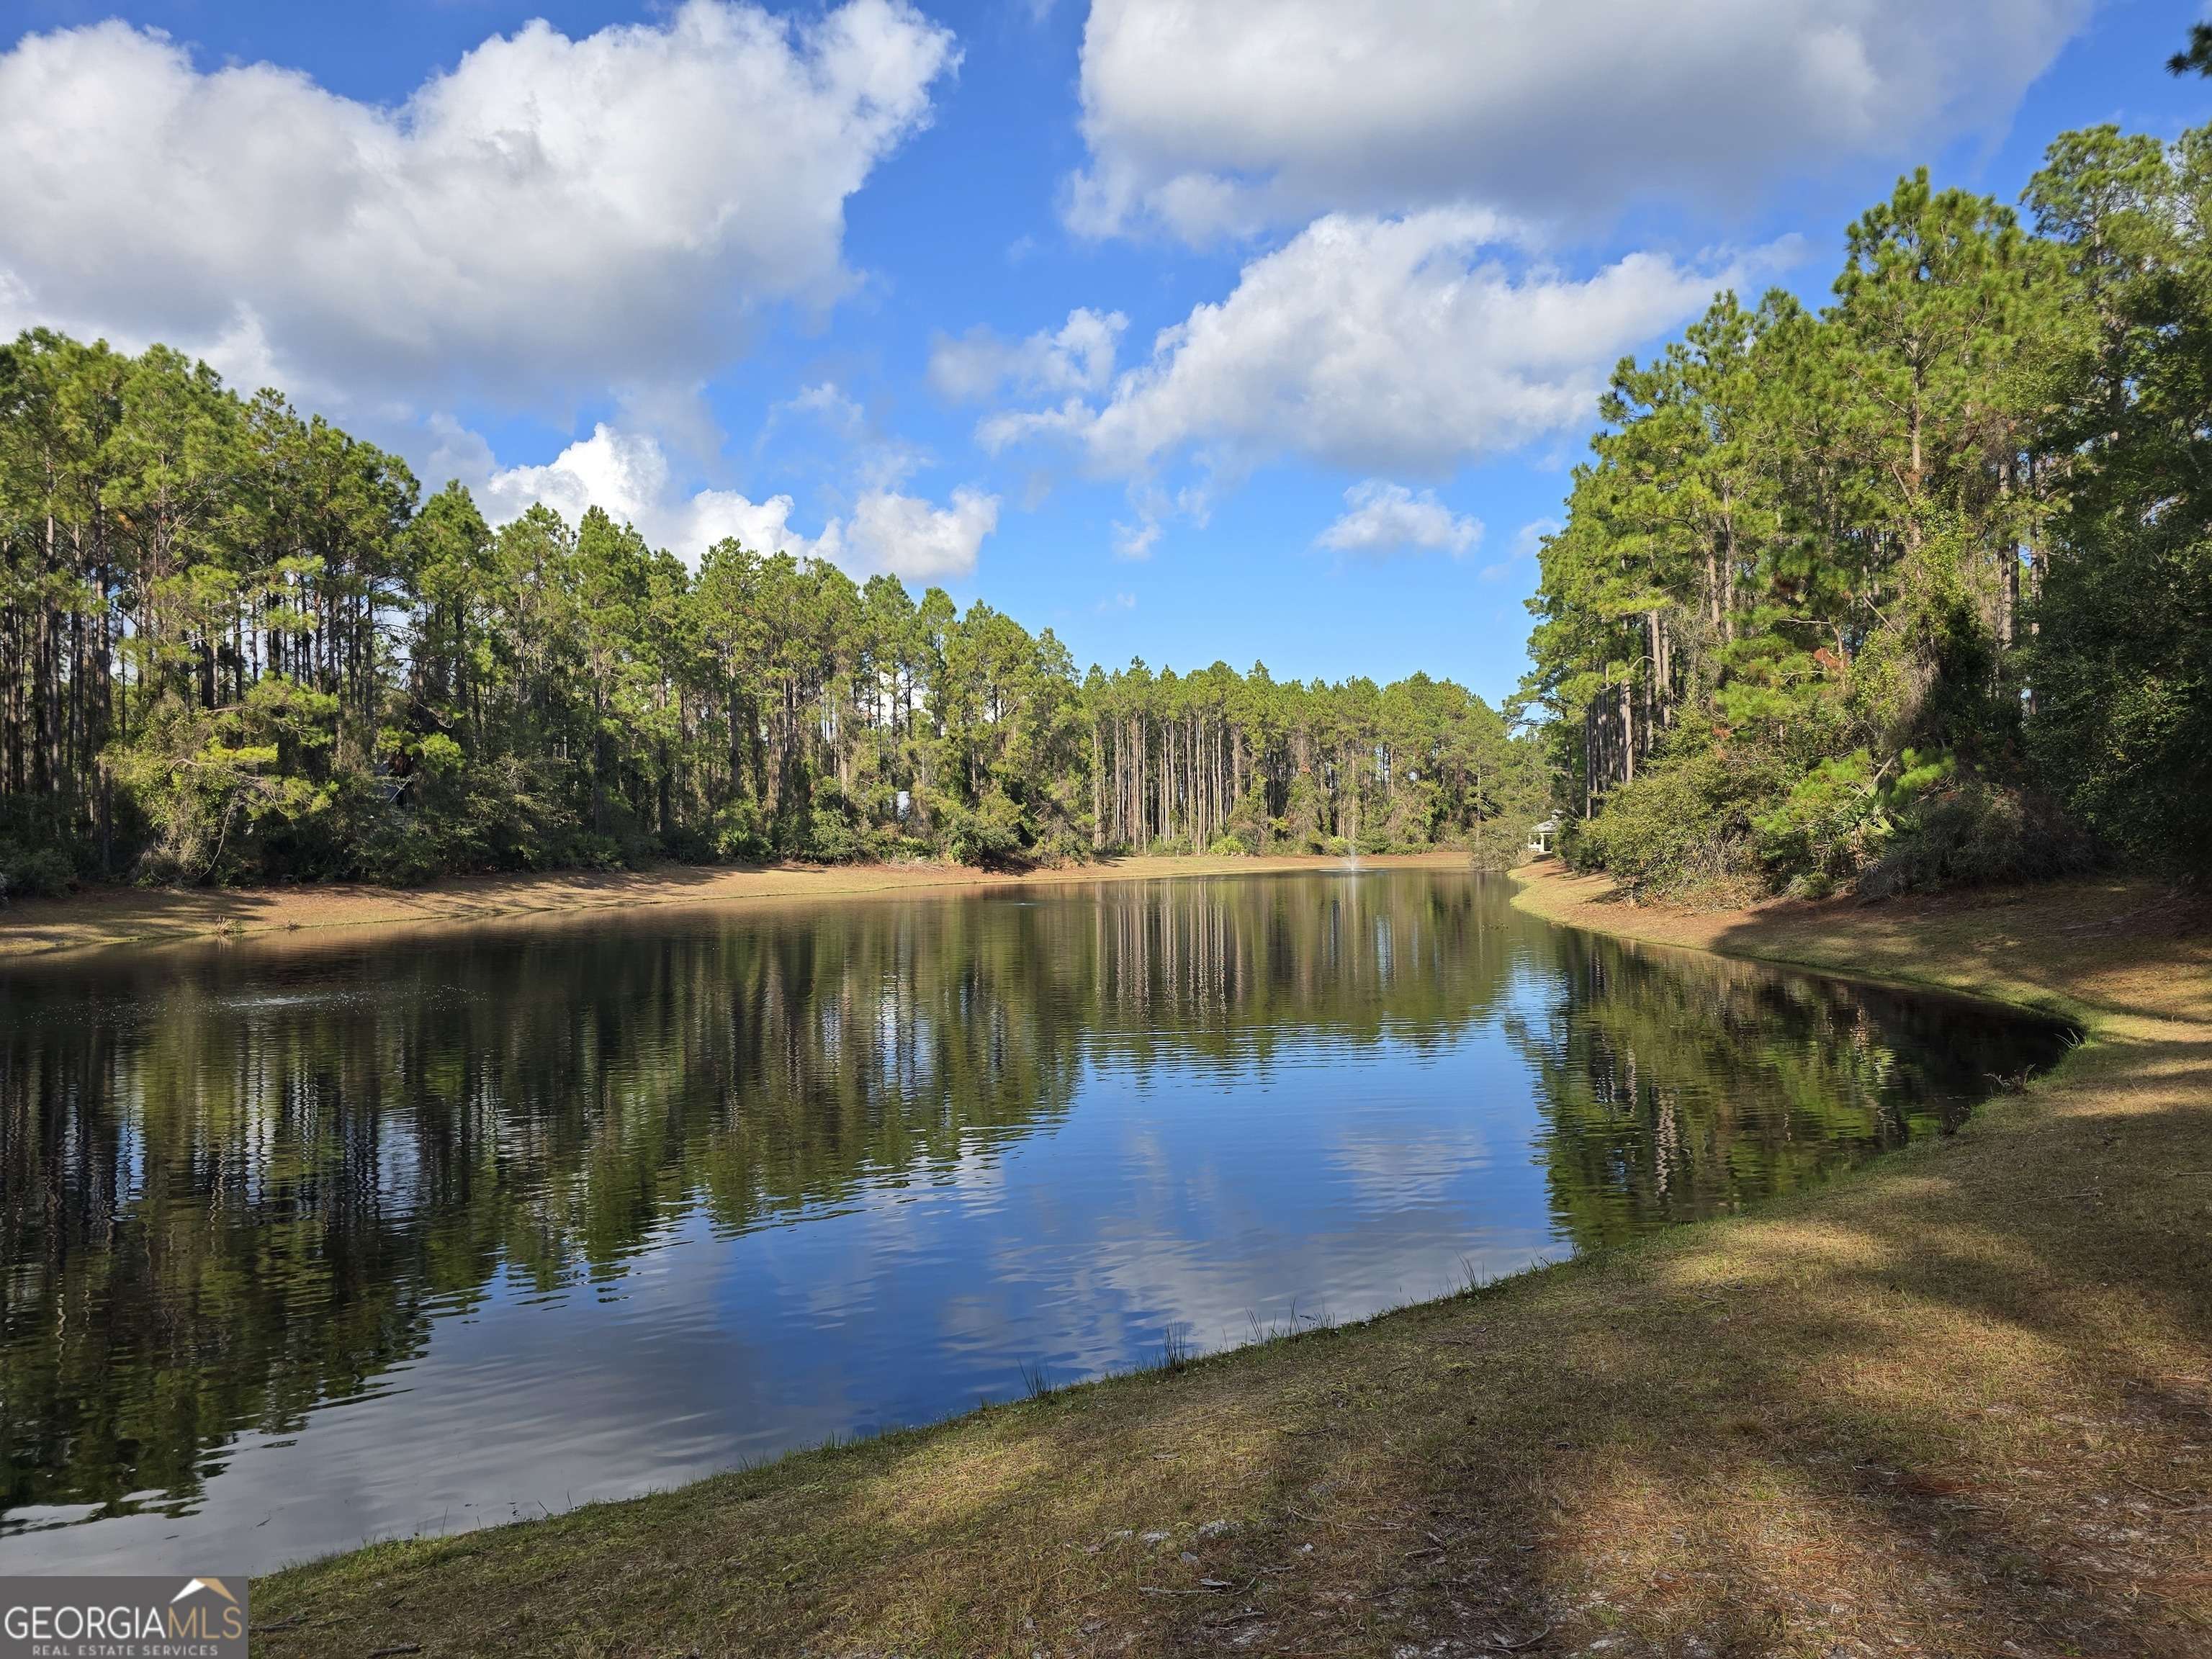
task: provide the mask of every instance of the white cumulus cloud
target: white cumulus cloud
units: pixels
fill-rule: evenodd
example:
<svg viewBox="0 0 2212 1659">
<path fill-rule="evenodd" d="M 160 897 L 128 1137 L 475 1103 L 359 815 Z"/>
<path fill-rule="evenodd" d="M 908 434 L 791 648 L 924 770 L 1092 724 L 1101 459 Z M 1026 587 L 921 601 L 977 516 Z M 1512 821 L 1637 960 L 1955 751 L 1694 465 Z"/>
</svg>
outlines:
<svg viewBox="0 0 2212 1659">
<path fill-rule="evenodd" d="M 998 497 L 965 488 L 954 489 L 949 507 L 937 507 L 922 499 L 877 490 L 860 496 L 844 533 L 840 561 L 863 570 L 887 572 L 908 580 L 926 580 L 963 575 L 973 569 L 981 541 L 996 528 L 1000 507 Z M 834 520 L 825 539 L 840 527 Z"/>
<path fill-rule="evenodd" d="M 1417 494 L 1403 485 L 1371 478 L 1354 485 L 1346 491 L 1346 511 L 1320 533 L 1316 544 L 1330 550 L 1367 555 L 1382 555 L 1401 550 L 1437 550 L 1462 556 L 1476 545 L 1483 533 L 1483 525 L 1472 516 L 1455 514 L 1428 489 Z"/>
<path fill-rule="evenodd" d="M 981 543 L 998 526 L 999 499 L 967 487 L 955 489 L 946 507 L 885 488 L 866 489 L 847 518 L 830 518 L 819 535 L 809 538 L 792 526 L 794 500 L 783 493 L 757 501 L 735 490 L 707 489 L 687 495 L 673 488 L 671 467 L 659 443 L 648 434 L 623 432 L 603 423 L 544 465 L 495 468 L 483 441 L 447 422 L 440 429 L 447 445 L 440 453 L 472 488 L 489 521 L 502 525 L 541 502 L 574 523 L 592 505 L 694 563 L 707 548 L 732 537 L 755 551 L 825 558 L 862 575 L 883 571 L 926 582 L 972 572 Z"/>
<path fill-rule="evenodd" d="M 573 523 L 595 504 L 617 520 L 633 523 L 653 540 L 673 543 L 663 518 L 670 469 L 659 444 L 649 435 L 624 434 L 600 422 L 590 438 L 569 444 L 550 464 L 510 467 L 492 471 L 475 486 L 480 507 L 494 525 L 507 522 L 537 503 L 551 507 Z"/>
<path fill-rule="evenodd" d="M 1708 0 L 1690 5 L 1608 0 L 1092 0 L 1081 52 L 1082 124 L 1091 161 L 1072 182 L 1066 216 L 1076 230 L 1102 234 L 1152 222 L 1193 240 L 1303 220 L 1323 210 L 1393 213 L 1455 202 L 1480 202 L 1543 216 L 1601 212 L 1642 196 L 1741 197 L 1792 173 L 1856 157 L 1897 158 L 2001 123 L 2090 13 L 2093 0 Z"/>
<path fill-rule="evenodd" d="M 1007 386 L 1026 396 L 1048 396 L 1102 390 L 1112 378 L 1118 341 L 1128 321 L 1123 314 L 1079 308 L 1072 311 L 1060 330 L 1038 332 L 1016 342 L 981 325 L 957 337 L 941 335 L 933 342 L 928 369 L 932 383 L 942 395 L 958 401 L 980 400 Z"/>
<path fill-rule="evenodd" d="M 1291 455 L 1363 472 L 1431 474 L 1587 421 L 1609 370 L 1621 355 L 1681 324 L 1748 268 L 1689 269 L 1661 254 L 1633 253 L 1583 277 L 1509 266 L 1495 252 L 1508 227 L 1486 210 L 1449 208 L 1393 219 L 1329 215 L 1244 268 L 1232 292 L 1159 333 L 1148 361 L 1119 376 L 1107 398 L 987 416 L 977 433 L 987 449 L 1043 438 L 1075 443 L 1096 471 L 1135 477 L 1186 451 L 1224 473 Z"/>
<path fill-rule="evenodd" d="M 1116 557 L 1134 562 L 1148 561 L 1161 538 L 1164 527 L 1157 517 L 1141 516 L 1133 523 L 1117 521 L 1113 525 L 1112 545 Z"/>
<path fill-rule="evenodd" d="M 685 0 L 659 20 L 571 39 L 542 21 L 484 41 L 392 108 L 337 95 L 303 74 L 262 62 L 201 70 L 183 44 L 119 21 L 26 37 L 0 57 L 0 295 L 15 315 L 131 344 L 158 338 L 206 354 L 232 374 L 275 374 L 307 396 L 358 392 L 435 405 L 430 387 L 515 398 L 698 375 L 738 350 L 748 315 L 763 301 L 826 304 L 850 285 L 842 257 L 844 204 L 880 160 L 929 117 L 931 86 L 957 62 L 951 35 L 902 0 L 850 0 L 799 23 L 734 0 Z"/>
<path fill-rule="evenodd" d="M 831 519 L 820 537 L 808 538 L 790 525 L 795 504 L 789 494 L 778 494 L 757 502 L 736 490 L 702 490 L 678 506 L 680 534 L 670 545 L 695 564 L 704 550 L 726 539 L 734 539 L 748 549 L 763 554 L 787 552 L 796 557 L 821 557 L 842 562 L 842 548 L 839 521 Z"/>
</svg>

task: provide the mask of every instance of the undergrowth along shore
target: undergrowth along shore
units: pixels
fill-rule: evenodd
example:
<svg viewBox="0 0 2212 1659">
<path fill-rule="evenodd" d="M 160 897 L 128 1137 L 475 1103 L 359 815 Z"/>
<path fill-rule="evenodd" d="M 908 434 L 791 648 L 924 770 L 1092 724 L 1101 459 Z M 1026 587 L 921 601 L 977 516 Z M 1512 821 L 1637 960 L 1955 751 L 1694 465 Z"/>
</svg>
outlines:
<svg viewBox="0 0 2212 1659">
<path fill-rule="evenodd" d="M 1685 1228 L 1376 1320 L 1001 1406 L 934 1428 L 799 1455 L 663 1494 L 455 1538 L 384 1544 L 257 1582 L 260 1651 L 278 1655 L 417 1649 L 422 1653 L 1397 1653 L 2200 1655 L 2212 1640 L 2212 939 L 2197 908 L 2145 884 L 2100 881 L 1889 907 L 1788 906 L 1707 916 L 1607 903 L 1603 882 L 1525 872 L 1519 902 L 1545 916 L 1638 938 L 1972 992 L 2068 1014 L 2089 1038 L 2056 1073 L 1988 1105 L 1966 1130 L 1747 1216 Z"/>
</svg>

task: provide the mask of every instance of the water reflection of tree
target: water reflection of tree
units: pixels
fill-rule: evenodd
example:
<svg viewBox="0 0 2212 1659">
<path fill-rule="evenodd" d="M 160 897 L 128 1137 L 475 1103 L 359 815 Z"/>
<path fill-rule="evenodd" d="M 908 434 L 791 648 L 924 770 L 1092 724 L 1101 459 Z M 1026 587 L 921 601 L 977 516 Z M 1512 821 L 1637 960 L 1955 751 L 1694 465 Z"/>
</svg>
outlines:
<svg viewBox="0 0 2212 1659">
<path fill-rule="evenodd" d="M 1147 1067 L 1193 1060 L 1259 1070 L 1290 1043 L 1446 1042 L 1486 1012 L 1506 983 L 1509 957 L 1491 905 L 1465 882 L 1176 882 L 1102 888 L 1095 902 L 848 906 L 787 921 L 603 927 L 276 961 L 251 952 L 40 975 L 10 984 L 0 1040 L 0 1173 L 5 1200 L 0 1330 L 8 1505 L 190 1499 L 240 1429 L 293 1431 L 313 1404 L 359 1391 L 423 1346 L 433 1318 L 480 1301 L 501 1273 L 533 1291 L 608 1275 L 688 1214 L 737 1231 L 848 1198 L 867 1183 L 928 1182 L 1065 1112 L 1085 1063 Z"/>
<path fill-rule="evenodd" d="M 1875 1151 L 1954 1123 L 1996 1076 L 2051 1057 L 2057 1038 L 1968 1006 L 1789 975 L 1746 963 L 1678 952 L 1658 957 L 1594 935 L 1559 933 L 1557 992 L 1540 1019 L 1510 1018 L 1506 1028 L 1534 1070 L 1547 1127 L 1540 1148 L 1556 1223 L 1577 1249 L 1620 1242 L 1659 1223 L 1711 1216 L 1808 1183 Z"/>
<path fill-rule="evenodd" d="M 1070 988 L 1095 1012 L 1088 1023 L 1096 1059 L 1138 1068 L 1197 1058 L 1240 1071 L 1261 1072 L 1282 1052 L 1326 1044 L 1370 1046 L 1386 1038 L 1420 1050 L 1443 1047 L 1490 1015 L 1510 984 L 1512 927 L 1496 896 L 1472 882 L 1322 878 L 1297 881 L 1167 882 L 1149 889 L 1105 887 L 1097 905 L 1053 918 L 1091 931 L 1087 950 L 1054 938 L 1047 948 L 1094 967 L 1095 982 Z"/>
</svg>

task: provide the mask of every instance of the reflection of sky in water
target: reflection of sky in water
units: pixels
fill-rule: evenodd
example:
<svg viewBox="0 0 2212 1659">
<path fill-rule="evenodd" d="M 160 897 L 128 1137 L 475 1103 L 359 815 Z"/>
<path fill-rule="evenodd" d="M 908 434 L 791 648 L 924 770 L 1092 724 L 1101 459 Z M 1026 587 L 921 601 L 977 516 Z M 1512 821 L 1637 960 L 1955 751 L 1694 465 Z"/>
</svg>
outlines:
<svg viewBox="0 0 2212 1659">
<path fill-rule="evenodd" d="M 723 1239 L 695 1214 L 604 1288 L 580 1282 L 551 1298 L 501 1282 L 468 1314 L 437 1322 L 426 1355 L 384 1377 L 370 1396 L 323 1408 L 292 1443 L 245 1441 L 189 1522 L 155 1514 L 6 1539 L 0 1560 L 18 1570 L 249 1558 L 258 1565 L 398 1532 L 489 1523 L 656 1487 L 840 1434 L 921 1422 L 1020 1390 L 1024 1364 L 1060 1382 L 1157 1359 L 1170 1329 L 1201 1349 L 1230 1346 L 1297 1319 L 1351 1318 L 1456 1288 L 1471 1266 L 1487 1274 L 1525 1266 L 1554 1239 L 1541 1174 L 1528 1155 L 1532 1113 L 1519 1060 L 1492 1029 L 1419 1056 L 1394 1042 L 1277 1051 L 1264 1081 L 1155 1062 L 1143 1087 L 1114 1066 L 1088 1073 L 1065 1121 L 925 1181 L 876 1183 L 856 1202 Z"/>
<path fill-rule="evenodd" d="M 1658 1121 L 1744 1091 L 1729 1079 L 1680 1075 L 1680 1106 L 1659 1085 L 1618 1083 L 1628 1037 L 1575 1006 L 1601 980 L 1606 998 L 1680 994 L 1666 969 L 1570 960 L 1551 933 L 1518 921 L 1483 991 L 1373 1028 L 1279 1026 L 1220 1059 L 1167 1030 L 1119 1026 L 1091 1033 L 1065 1113 L 1027 1124 L 966 1129 L 951 1157 L 864 1171 L 857 1185 L 721 1230 L 695 1204 L 647 1228 L 617 1268 L 577 1268 L 551 1293 L 503 1270 L 477 1291 L 434 1299 L 417 1357 L 366 1378 L 362 1394 L 312 1410 L 298 1434 L 274 1438 L 248 1430 L 203 1455 L 210 1475 L 188 1515 L 145 1513 L 0 1538 L 0 1569 L 268 1565 L 397 1533 L 466 1528 L 654 1488 L 836 1436 L 925 1421 L 1021 1390 L 1024 1367 L 1058 1382 L 1156 1360 L 1171 1335 L 1206 1350 L 1316 1318 L 1354 1319 L 1562 1253 L 1562 1182 L 1633 1164 L 1647 1091 Z M 824 1000 L 800 1015 L 828 1042 L 855 1024 L 872 1031 L 867 1066 L 897 1085 L 948 1032 L 896 983 Z M 1377 914 L 1331 941 L 1376 982 L 1436 971 L 1437 927 Z M 429 1179 L 410 1139 L 380 1144 L 362 1177 L 381 1203 L 399 1207 Z M 132 1136 L 125 1162 L 136 1182 L 146 1153 Z M 72 1513 L 58 1507 L 11 1516 L 14 1526 Z M 975 1038 L 1003 1011 L 975 1008 Z"/>
</svg>

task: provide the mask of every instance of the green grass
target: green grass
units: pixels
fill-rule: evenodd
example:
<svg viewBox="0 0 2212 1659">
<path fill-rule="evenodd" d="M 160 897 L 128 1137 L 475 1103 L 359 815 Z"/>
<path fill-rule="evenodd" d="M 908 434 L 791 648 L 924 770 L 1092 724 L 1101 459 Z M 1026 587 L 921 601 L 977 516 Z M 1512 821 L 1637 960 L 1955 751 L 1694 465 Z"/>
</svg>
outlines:
<svg viewBox="0 0 2212 1659">
<path fill-rule="evenodd" d="M 2192 1655 L 2212 1651 L 2212 959 L 2197 914 L 2155 889 L 2099 883 L 1911 908 L 1799 907 L 1710 917 L 1607 905 L 1589 885 L 1541 876 L 1521 895 L 1528 908 L 1636 936 L 1974 991 L 2068 1013 L 2089 1038 L 2055 1073 L 1994 1101 L 1960 1137 L 1917 1146 L 1813 1193 L 1380 1318 L 1017 1401 L 929 1429 L 810 1453 L 663 1494 L 451 1539 L 381 1545 L 256 1582 L 257 1651 L 282 1656 L 419 1644 L 423 1654 L 1425 1653 Z"/>
</svg>

